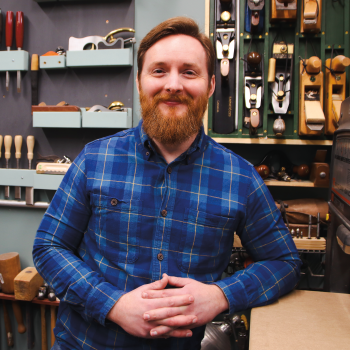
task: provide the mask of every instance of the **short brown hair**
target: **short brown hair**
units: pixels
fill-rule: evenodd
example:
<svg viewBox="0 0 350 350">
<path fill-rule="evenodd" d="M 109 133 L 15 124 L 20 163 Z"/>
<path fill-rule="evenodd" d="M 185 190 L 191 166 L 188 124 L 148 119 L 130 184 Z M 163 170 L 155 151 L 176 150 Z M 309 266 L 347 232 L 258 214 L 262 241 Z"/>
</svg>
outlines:
<svg viewBox="0 0 350 350">
<path fill-rule="evenodd" d="M 150 47 L 160 40 L 168 36 L 180 34 L 191 36 L 199 41 L 205 50 L 207 59 L 207 67 L 209 78 L 209 82 L 214 73 L 215 53 L 214 48 L 209 38 L 205 34 L 201 33 L 197 24 L 195 21 L 187 17 L 173 17 L 159 24 L 150 31 L 142 40 L 139 47 L 137 55 L 138 73 L 139 80 L 143 66 L 144 58 L 147 51 Z"/>
</svg>

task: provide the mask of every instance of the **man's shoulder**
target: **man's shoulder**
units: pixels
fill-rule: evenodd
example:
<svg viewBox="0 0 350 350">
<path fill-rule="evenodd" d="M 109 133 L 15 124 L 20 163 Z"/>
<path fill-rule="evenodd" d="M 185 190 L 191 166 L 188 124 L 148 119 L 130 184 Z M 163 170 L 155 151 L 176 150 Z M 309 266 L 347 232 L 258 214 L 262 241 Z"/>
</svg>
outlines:
<svg viewBox="0 0 350 350">
<path fill-rule="evenodd" d="M 246 172 L 251 173 L 253 166 L 251 163 L 231 150 L 227 148 L 221 144 L 217 143 L 215 140 L 208 136 L 207 138 L 208 142 L 207 145 L 207 149 L 210 153 L 210 161 L 215 163 L 219 165 L 222 164 L 227 166 L 227 164 L 232 164 L 232 166 L 238 167 Z"/>
</svg>

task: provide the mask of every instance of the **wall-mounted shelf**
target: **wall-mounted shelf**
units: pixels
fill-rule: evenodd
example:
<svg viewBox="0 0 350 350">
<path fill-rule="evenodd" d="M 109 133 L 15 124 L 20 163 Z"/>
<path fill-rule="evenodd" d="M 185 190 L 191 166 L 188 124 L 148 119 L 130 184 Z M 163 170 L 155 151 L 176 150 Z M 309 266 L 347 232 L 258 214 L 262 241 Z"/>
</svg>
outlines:
<svg viewBox="0 0 350 350">
<path fill-rule="evenodd" d="M 64 55 L 56 55 L 54 56 L 40 56 L 39 61 L 40 70 L 41 69 L 65 69 L 66 67 L 66 56 Z"/>
<path fill-rule="evenodd" d="M 95 67 L 118 66 L 133 66 L 133 46 L 127 48 L 121 49 L 107 49 L 93 50 L 71 51 L 66 51 L 66 63 L 67 67 L 73 67 L 77 68 L 82 67 Z"/>
<path fill-rule="evenodd" d="M 125 108 L 125 111 L 97 112 L 87 112 L 85 108 L 81 108 L 82 118 L 82 127 L 85 128 L 132 128 L 132 108 Z"/>
<path fill-rule="evenodd" d="M 285 139 L 259 138 L 242 138 L 222 137 L 216 137 L 212 138 L 218 143 L 237 144 L 273 144 L 296 145 L 303 145 L 301 146 L 310 145 L 315 145 L 332 146 L 333 142 L 332 140 L 313 140 L 291 139 Z"/>
<path fill-rule="evenodd" d="M 48 190 L 57 190 L 63 178 L 63 175 L 59 175 L 37 174 L 36 170 L 14 169 L 0 169 L 0 186 L 10 186 L 31 187 L 35 189 Z"/>
<path fill-rule="evenodd" d="M 27 51 L 21 50 L 12 50 L 10 51 L 0 51 L 0 71 L 26 71 L 28 70 L 29 62 L 29 55 Z"/>
<path fill-rule="evenodd" d="M 308 180 L 300 180 L 300 181 L 292 179 L 290 182 L 274 180 L 266 179 L 264 181 L 267 186 L 284 187 L 311 187 L 324 188 L 326 187 L 315 186 L 314 183 Z"/>
<path fill-rule="evenodd" d="M 61 128 L 81 128 L 81 112 L 33 112 L 33 127 Z"/>
</svg>

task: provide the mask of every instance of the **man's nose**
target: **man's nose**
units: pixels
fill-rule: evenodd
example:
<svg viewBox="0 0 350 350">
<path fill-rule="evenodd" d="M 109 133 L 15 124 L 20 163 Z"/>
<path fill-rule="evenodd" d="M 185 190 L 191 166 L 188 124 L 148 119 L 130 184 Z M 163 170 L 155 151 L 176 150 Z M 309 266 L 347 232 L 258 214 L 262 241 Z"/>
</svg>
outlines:
<svg viewBox="0 0 350 350">
<path fill-rule="evenodd" d="M 183 89 L 182 83 L 181 82 L 181 78 L 178 72 L 170 72 L 166 83 L 164 87 L 168 93 L 178 93 L 182 91 Z"/>
</svg>

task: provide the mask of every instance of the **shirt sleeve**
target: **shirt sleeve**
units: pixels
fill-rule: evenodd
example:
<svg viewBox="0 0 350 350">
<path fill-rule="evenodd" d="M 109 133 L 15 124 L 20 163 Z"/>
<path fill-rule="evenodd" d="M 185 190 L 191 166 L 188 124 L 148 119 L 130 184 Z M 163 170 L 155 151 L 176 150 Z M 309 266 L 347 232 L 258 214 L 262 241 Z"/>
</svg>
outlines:
<svg viewBox="0 0 350 350">
<path fill-rule="evenodd" d="M 67 303 L 88 321 L 96 320 L 104 326 L 106 316 L 112 307 L 125 292 L 118 289 L 106 280 L 83 261 L 77 252 L 83 238 L 91 214 L 89 194 L 86 189 L 87 185 L 85 148 L 72 164 L 63 179 L 39 226 L 34 242 L 33 253 L 33 261 L 38 271 L 47 283 L 52 286 L 61 302 Z"/>
<path fill-rule="evenodd" d="M 252 180 L 247 193 L 247 202 L 246 215 L 237 233 L 240 237 L 242 244 L 254 262 L 243 270 L 237 272 L 230 277 L 225 278 L 214 283 L 221 288 L 228 301 L 230 314 L 245 309 L 269 304 L 290 291 L 295 287 L 300 277 L 300 270 L 301 262 L 295 245 L 292 238 L 270 193 L 261 177 L 252 166 Z"/>
</svg>

